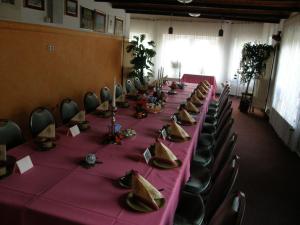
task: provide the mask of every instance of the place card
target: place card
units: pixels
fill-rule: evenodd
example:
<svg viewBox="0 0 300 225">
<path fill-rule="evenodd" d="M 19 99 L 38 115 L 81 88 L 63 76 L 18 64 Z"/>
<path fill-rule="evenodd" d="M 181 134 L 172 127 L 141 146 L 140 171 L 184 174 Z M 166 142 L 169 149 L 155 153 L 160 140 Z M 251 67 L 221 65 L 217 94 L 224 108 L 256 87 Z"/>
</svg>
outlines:
<svg viewBox="0 0 300 225">
<path fill-rule="evenodd" d="M 176 115 L 174 115 L 170 118 L 177 123 L 178 121 L 178 119 Z"/>
<path fill-rule="evenodd" d="M 160 130 L 160 136 L 165 140 L 167 137 L 167 132 L 166 128 L 164 128 Z"/>
<path fill-rule="evenodd" d="M 147 148 L 143 154 L 145 160 L 148 165 L 149 163 L 150 159 L 151 161 L 152 155 L 149 148 Z"/>
<path fill-rule="evenodd" d="M 22 174 L 31 169 L 32 167 L 33 169 L 33 166 L 30 156 L 27 156 L 17 161 L 16 164 L 21 174 Z"/>
<path fill-rule="evenodd" d="M 75 137 L 80 134 L 80 131 L 78 125 L 76 125 L 71 127 L 70 126 L 69 130 L 73 138 L 74 137 Z"/>
</svg>

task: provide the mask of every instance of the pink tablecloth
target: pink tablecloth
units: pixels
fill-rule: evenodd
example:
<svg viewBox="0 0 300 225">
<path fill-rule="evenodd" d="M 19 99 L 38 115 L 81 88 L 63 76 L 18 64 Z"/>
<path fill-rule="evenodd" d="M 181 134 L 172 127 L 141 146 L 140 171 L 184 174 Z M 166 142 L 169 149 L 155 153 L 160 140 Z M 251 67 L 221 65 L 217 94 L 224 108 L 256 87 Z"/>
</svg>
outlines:
<svg viewBox="0 0 300 225">
<path fill-rule="evenodd" d="M 212 85 L 213 85 L 212 95 L 214 99 L 217 89 L 216 81 L 214 76 L 202 75 L 188 74 L 184 74 L 181 80 L 184 82 L 189 83 L 197 83 L 197 84 L 205 80 L 206 80 Z"/>
<path fill-rule="evenodd" d="M 176 110 L 179 104 L 189 96 L 195 85 L 189 84 L 185 90 L 178 90 L 178 95 L 168 97 L 165 109 L 160 114 L 150 114 L 147 118 L 140 120 L 133 118 L 133 102 L 129 109 L 119 109 L 116 120 L 121 123 L 124 128 L 131 128 L 137 131 L 136 137 L 124 141 L 122 145 L 106 145 L 102 144 L 103 137 L 107 131 L 110 119 L 104 119 L 91 115 L 87 116 L 92 128 L 74 138 L 66 136 L 67 128 L 61 127 L 57 129 L 58 139 L 56 148 L 50 151 L 43 152 L 35 151 L 35 145 L 30 142 L 13 149 L 8 153 L 19 159 L 27 155 L 32 158 L 34 168 L 22 175 L 16 173 L 0 181 L 0 225 L 72 225 L 76 224 L 103 225 L 163 225 L 172 224 L 173 217 L 177 206 L 180 189 L 183 183 L 188 180 L 190 161 L 211 95 L 207 99 L 198 116 L 198 125 L 185 127 L 186 131 L 192 136 L 192 140 L 182 143 L 164 142 L 173 151 L 182 162 L 182 167 L 170 170 L 160 170 L 147 165 L 142 158 L 142 153 L 149 145 L 153 143 L 158 134 L 158 130 L 170 121 L 170 117 Z M 166 197 L 166 205 L 158 211 L 150 213 L 137 213 L 130 210 L 124 203 L 124 198 L 129 191 L 118 186 L 116 180 L 132 169 L 137 170 L 155 186 L 159 189 L 163 188 L 162 194 Z M 84 169 L 77 164 L 87 153 L 95 153 L 102 163 L 90 169 Z"/>
</svg>

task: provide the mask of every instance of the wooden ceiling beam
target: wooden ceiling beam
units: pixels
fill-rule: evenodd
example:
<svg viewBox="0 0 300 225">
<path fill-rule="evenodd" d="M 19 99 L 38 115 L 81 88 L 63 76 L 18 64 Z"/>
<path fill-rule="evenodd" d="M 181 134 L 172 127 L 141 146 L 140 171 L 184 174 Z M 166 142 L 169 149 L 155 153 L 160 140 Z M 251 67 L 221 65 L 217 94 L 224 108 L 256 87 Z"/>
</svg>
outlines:
<svg viewBox="0 0 300 225">
<path fill-rule="evenodd" d="M 200 18 L 214 19 L 225 20 L 247 21 L 256 22 L 275 23 L 280 23 L 280 19 L 271 17 L 258 17 L 255 15 L 246 15 L 248 16 L 242 15 L 243 16 L 235 15 L 229 15 L 211 14 L 201 14 Z M 139 10 L 135 10 L 127 9 L 126 12 L 129 13 L 139 14 L 158 15 L 164 15 L 169 16 L 171 15 L 167 12 L 163 11 L 155 11 Z M 174 13 L 173 16 L 177 16 L 186 17 L 188 16 L 186 14 L 178 13 Z"/>
<path fill-rule="evenodd" d="M 187 5 L 193 6 L 206 7 L 224 8 L 237 9 L 246 9 L 267 10 L 275 10 L 293 12 L 300 12 L 300 0 L 285 0 L 287 1 L 281 0 L 194 0 L 193 2 Z M 141 3 L 148 3 L 164 5 L 183 5 L 175 0 L 152 0 L 148 1 L 132 0 L 119 1 L 115 0 L 108 1 L 114 3 L 136 3 L 134 4 Z M 94 0 L 100 2 L 107 2 L 107 0 Z"/>
<path fill-rule="evenodd" d="M 267 16 L 280 19 L 285 19 L 289 17 L 289 12 L 271 11 L 260 10 L 230 9 L 215 8 L 201 7 L 187 6 L 182 6 L 168 5 L 170 6 L 156 4 L 140 3 L 141 4 L 125 3 L 112 3 L 113 8 L 121 8 L 127 10 L 133 10 L 154 11 L 167 12 L 169 15 L 177 13 L 185 13 L 186 15 L 189 13 L 212 14 L 218 14 L 226 16 L 241 16 L 254 15 L 258 17 L 262 16 L 265 17 Z"/>
</svg>

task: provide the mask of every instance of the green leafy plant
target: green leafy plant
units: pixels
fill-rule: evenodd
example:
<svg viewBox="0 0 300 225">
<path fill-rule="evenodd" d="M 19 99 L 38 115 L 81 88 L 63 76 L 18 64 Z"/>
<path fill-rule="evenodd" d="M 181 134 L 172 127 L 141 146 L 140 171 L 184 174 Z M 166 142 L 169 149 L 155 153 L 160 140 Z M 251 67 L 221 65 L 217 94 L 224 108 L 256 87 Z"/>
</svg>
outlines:
<svg viewBox="0 0 300 225">
<path fill-rule="evenodd" d="M 149 46 L 150 47 L 146 47 L 145 41 L 146 35 L 144 34 L 139 35 L 141 36 L 134 36 L 132 41 L 130 41 L 130 42 L 126 49 L 128 53 L 132 53 L 133 58 L 130 62 L 133 66 L 132 70 L 129 74 L 130 77 L 139 77 L 139 78 L 143 83 L 144 81 L 144 73 L 147 73 L 147 76 L 153 76 L 153 70 L 151 69 L 153 65 L 152 58 L 156 55 L 156 51 L 154 50 L 155 46 L 155 42 L 151 41 L 147 42 Z"/>
<path fill-rule="evenodd" d="M 266 67 L 266 61 L 270 56 L 270 54 L 273 49 L 274 48 L 270 45 L 264 44 L 260 44 L 248 42 L 244 44 L 242 52 L 242 58 L 240 63 L 240 67 L 237 72 L 235 76 L 236 78 L 239 74 L 241 82 L 247 84 L 245 93 L 248 94 L 249 88 L 250 83 L 252 79 L 260 79 L 264 74 Z"/>
</svg>

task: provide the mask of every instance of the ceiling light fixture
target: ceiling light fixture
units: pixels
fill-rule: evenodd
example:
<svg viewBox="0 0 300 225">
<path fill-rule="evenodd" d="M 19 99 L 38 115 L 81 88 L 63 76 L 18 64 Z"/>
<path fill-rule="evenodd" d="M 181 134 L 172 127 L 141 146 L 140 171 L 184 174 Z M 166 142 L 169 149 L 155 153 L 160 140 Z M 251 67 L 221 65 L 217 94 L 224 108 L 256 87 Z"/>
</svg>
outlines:
<svg viewBox="0 0 300 225">
<path fill-rule="evenodd" d="M 200 17 L 201 14 L 199 13 L 188 13 L 189 16 L 194 17 Z"/>
<path fill-rule="evenodd" d="M 224 33 L 224 31 L 222 27 L 222 23 L 221 22 L 221 27 L 218 32 L 218 36 L 221 37 L 223 37 Z"/>
<path fill-rule="evenodd" d="M 193 0 L 176 0 L 179 2 L 185 4 L 191 3 Z"/>
<path fill-rule="evenodd" d="M 171 13 L 170 22 L 170 27 L 168 29 L 168 34 L 173 34 L 172 20 L 172 15 Z"/>
</svg>

